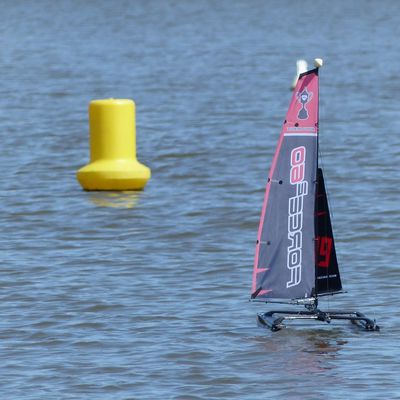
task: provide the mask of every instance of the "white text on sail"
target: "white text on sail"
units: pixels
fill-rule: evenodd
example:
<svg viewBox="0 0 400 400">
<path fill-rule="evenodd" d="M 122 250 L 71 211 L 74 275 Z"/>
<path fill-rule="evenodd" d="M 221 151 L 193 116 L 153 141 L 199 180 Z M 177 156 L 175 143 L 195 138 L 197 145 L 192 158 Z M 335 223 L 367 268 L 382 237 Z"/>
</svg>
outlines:
<svg viewBox="0 0 400 400">
<path fill-rule="evenodd" d="M 290 184 L 295 186 L 296 192 L 294 196 L 289 198 L 288 211 L 288 238 L 290 242 L 287 253 L 287 268 L 291 271 L 290 279 L 286 285 L 288 288 L 298 285 L 301 281 L 302 255 L 302 240 L 303 218 L 303 197 L 308 194 L 308 182 L 304 181 L 305 171 L 306 148 L 303 145 L 292 150 L 291 155 Z"/>
</svg>

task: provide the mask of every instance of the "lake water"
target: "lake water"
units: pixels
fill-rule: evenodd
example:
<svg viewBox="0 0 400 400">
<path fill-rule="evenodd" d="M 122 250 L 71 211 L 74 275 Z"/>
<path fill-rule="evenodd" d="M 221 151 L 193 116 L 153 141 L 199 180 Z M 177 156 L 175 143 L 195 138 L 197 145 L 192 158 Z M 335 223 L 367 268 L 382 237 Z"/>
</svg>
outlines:
<svg viewBox="0 0 400 400">
<path fill-rule="evenodd" d="M 0 14 L 0 117 L 1 151 L 0 395 L 2 399 L 320 399 L 400 399 L 399 257 L 400 107 L 399 100 L 400 4 L 396 1 L 217 1 L 59 1 L 2 1 Z M 363 332 L 346 323 L 300 325 L 275 333 L 256 327 L 255 314 L 269 307 L 248 302 L 256 236 L 268 170 L 291 94 L 289 90 L 298 58 L 324 57 L 325 65 L 321 71 L 321 146 L 343 283 L 347 294 L 321 301 L 323 308 L 354 308 L 378 320 L 381 333 Z M 87 107 L 90 100 L 109 97 L 134 99 L 137 106 L 137 158 L 152 169 L 152 177 L 143 193 L 99 193 L 82 191 L 74 175 L 89 160 Z"/>
</svg>

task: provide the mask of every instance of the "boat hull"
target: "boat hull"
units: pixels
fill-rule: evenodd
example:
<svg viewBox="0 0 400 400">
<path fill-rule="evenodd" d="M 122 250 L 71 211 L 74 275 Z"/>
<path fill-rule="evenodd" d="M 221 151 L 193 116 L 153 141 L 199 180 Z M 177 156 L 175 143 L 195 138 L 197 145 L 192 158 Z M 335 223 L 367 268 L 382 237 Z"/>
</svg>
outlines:
<svg viewBox="0 0 400 400">
<path fill-rule="evenodd" d="M 257 314 L 257 321 L 260 326 L 269 328 L 271 331 L 275 332 L 285 328 L 284 321 L 299 320 L 318 321 L 330 323 L 333 320 L 347 320 L 367 331 L 379 331 L 380 329 L 374 320 L 370 319 L 360 312 L 354 311 L 349 312 L 347 311 L 331 311 L 327 312 L 316 309 L 315 310 L 303 311 L 280 310 L 276 311 L 271 311 Z"/>
</svg>

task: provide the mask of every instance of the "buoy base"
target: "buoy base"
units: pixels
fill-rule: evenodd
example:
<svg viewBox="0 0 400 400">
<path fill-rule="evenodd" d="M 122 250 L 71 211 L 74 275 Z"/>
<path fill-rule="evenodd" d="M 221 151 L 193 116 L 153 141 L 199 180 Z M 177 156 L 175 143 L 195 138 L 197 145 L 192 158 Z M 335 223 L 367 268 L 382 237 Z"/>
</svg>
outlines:
<svg viewBox="0 0 400 400">
<path fill-rule="evenodd" d="M 131 190 L 143 190 L 151 175 L 150 169 L 136 160 L 98 160 L 80 169 L 77 173 L 77 178 L 83 189 L 90 191 L 105 191 L 122 190 L 126 191 Z"/>
</svg>

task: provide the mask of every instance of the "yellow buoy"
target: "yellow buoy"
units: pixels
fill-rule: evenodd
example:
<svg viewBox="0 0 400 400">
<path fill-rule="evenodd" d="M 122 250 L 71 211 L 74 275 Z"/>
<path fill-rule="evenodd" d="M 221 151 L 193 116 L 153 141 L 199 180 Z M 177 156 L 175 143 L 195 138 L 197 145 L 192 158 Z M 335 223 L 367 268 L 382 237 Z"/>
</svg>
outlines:
<svg viewBox="0 0 400 400">
<path fill-rule="evenodd" d="M 124 99 L 106 99 L 91 101 L 89 105 L 90 147 L 90 163 L 77 172 L 77 178 L 82 187 L 86 190 L 142 190 L 150 178 L 151 173 L 149 168 L 137 161 L 136 156 L 136 141 L 135 104 L 132 100 Z"/>
</svg>

